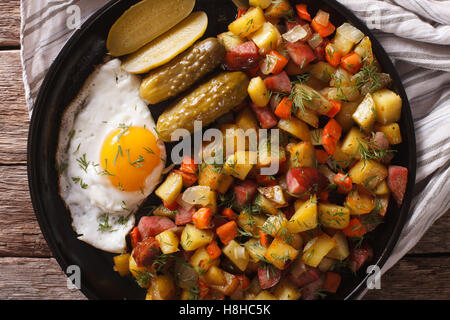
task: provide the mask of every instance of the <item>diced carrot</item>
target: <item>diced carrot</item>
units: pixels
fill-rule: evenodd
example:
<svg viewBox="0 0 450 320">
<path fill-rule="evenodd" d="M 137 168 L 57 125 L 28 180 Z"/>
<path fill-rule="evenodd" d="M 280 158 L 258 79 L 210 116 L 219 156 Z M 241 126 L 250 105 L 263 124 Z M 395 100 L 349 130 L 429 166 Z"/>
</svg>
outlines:
<svg viewBox="0 0 450 320">
<path fill-rule="evenodd" d="M 141 238 L 138 227 L 134 227 L 132 231 L 130 233 L 131 246 L 134 248 L 135 247 L 137 243 L 141 241 Z"/>
<path fill-rule="evenodd" d="M 288 0 L 277 0 L 279 1 L 274 2 L 265 10 L 265 14 L 266 18 L 279 18 L 286 17 L 292 10 L 292 8 Z"/>
<path fill-rule="evenodd" d="M 237 214 L 230 208 L 224 208 L 222 211 L 222 215 L 223 215 L 229 219 L 232 220 L 236 220 L 237 216 Z"/>
<path fill-rule="evenodd" d="M 324 134 L 323 139 L 323 146 L 329 155 L 334 155 L 338 140 L 328 135 L 326 137 Z"/>
<path fill-rule="evenodd" d="M 327 26 L 324 26 L 317 22 L 316 19 L 317 18 L 314 18 L 311 23 L 311 27 L 323 38 L 324 38 L 332 34 L 335 30 L 335 27 L 330 21 Z"/>
<path fill-rule="evenodd" d="M 310 15 L 307 10 L 307 5 L 305 4 L 298 4 L 300 5 L 296 5 L 296 9 L 298 16 L 302 19 L 307 21 L 311 21 L 312 20 Z"/>
<path fill-rule="evenodd" d="M 347 175 L 345 175 L 341 173 L 337 173 L 334 177 L 333 181 L 338 187 L 338 191 L 342 193 L 349 193 L 352 189 L 353 188 L 352 179 Z"/>
<path fill-rule="evenodd" d="M 216 232 L 222 243 L 226 245 L 237 236 L 238 232 L 238 227 L 235 221 L 231 221 L 224 224 L 216 229 Z"/>
<path fill-rule="evenodd" d="M 293 102 L 292 100 L 287 97 L 284 97 L 278 105 L 274 113 L 277 116 L 280 118 L 290 118 L 291 114 L 291 110 Z"/>
<path fill-rule="evenodd" d="M 239 9 L 238 7 L 237 18 L 235 19 L 238 19 L 244 15 L 247 11 L 248 9 L 244 7 L 240 7 Z"/>
<path fill-rule="evenodd" d="M 268 73 L 277 74 L 281 72 L 287 64 L 288 63 L 288 59 L 276 51 L 275 50 L 271 50 L 266 56 L 265 60 L 263 61 L 263 65 Z"/>
<path fill-rule="evenodd" d="M 207 244 L 206 250 L 209 255 L 211 258 L 212 259 L 218 259 L 221 254 L 221 250 L 218 245 L 216 241 L 212 241 L 208 246 Z"/>
<path fill-rule="evenodd" d="M 316 158 L 317 160 L 320 164 L 324 164 L 327 163 L 329 156 L 327 152 L 323 150 L 319 149 L 315 149 Z"/>
<path fill-rule="evenodd" d="M 208 229 L 212 227 L 211 223 L 212 221 L 213 212 L 211 208 L 205 207 L 204 207 L 195 212 L 192 218 L 193 220 L 193 224 L 199 229 Z"/>
<path fill-rule="evenodd" d="M 336 49 L 332 43 L 328 43 L 326 47 L 325 48 L 325 57 L 329 64 L 336 68 L 341 62 L 341 53 Z"/>
<path fill-rule="evenodd" d="M 362 224 L 358 218 L 355 218 L 351 219 L 348 226 L 344 229 L 341 231 L 348 237 L 361 237 L 365 235 L 367 231 L 366 227 Z"/>
<path fill-rule="evenodd" d="M 250 285 L 250 281 L 248 277 L 242 274 L 238 275 L 236 275 L 236 277 L 239 281 L 240 282 L 239 287 L 240 290 L 246 290 Z"/>
<path fill-rule="evenodd" d="M 180 168 L 180 170 L 187 173 L 196 174 L 198 171 L 198 167 L 195 163 L 194 159 L 188 156 L 185 156 L 182 161 Z"/>
<path fill-rule="evenodd" d="M 198 178 L 196 174 L 190 173 L 185 172 L 180 170 L 173 170 L 173 171 L 182 176 L 183 186 L 183 187 L 187 188 L 191 186 L 196 182 Z"/>
<path fill-rule="evenodd" d="M 356 53 L 352 52 L 341 58 L 341 67 L 350 72 L 355 75 L 361 69 L 362 65 L 362 60 L 360 56 Z"/>
<path fill-rule="evenodd" d="M 325 191 L 323 191 L 319 192 L 319 196 L 318 194 L 320 200 L 325 201 L 327 201 L 329 196 L 329 192 Z"/>
<path fill-rule="evenodd" d="M 264 248 L 268 248 L 269 246 L 269 235 L 261 230 L 258 231 L 259 235 L 259 239 L 260 245 L 264 247 Z"/>
<path fill-rule="evenodd" d="M 330 119 L 326 125 L 325 125 L 323 133 L 324 136 L 328 135 L 338 140 L 340 139 L 342 132 L 342 128 L 339 123 L 335 120 L 334 119 Z"/>
<path fill-rule="evenodd" d="M 169 204 L 164 201 L 163 200 L 163 205 L 168 209 L 172 211 L 176 210 L 178 208 L 178 204 L 175 200 L 172 204 Z"/>
<path fill-rule="evenodd" d="M 210 289 L 205 282 L 203 282 L 200 278 L 198 281 L 199 296 L 202 298 L 203 298 L 209 294 Z"/>
<path fill-rule="evenodd" d="M 329 111 L 327 114 L 328 117 L 333 118 L 338 114 L 341 109 L 342 105 L 343 104 L 339 101 L 335 100 L 329 100 L 332 104 L 333 106 Z"/>
<path fill-rule="evenodd" d="M 323 286 L 322 286 L 325 291 L 332 293 L 336 293 L 339 287 L 341 280 L 341 275 L 337 273 L 333 272 L 327 272 L 325 278 L 325 280 Z"/>
</svg>

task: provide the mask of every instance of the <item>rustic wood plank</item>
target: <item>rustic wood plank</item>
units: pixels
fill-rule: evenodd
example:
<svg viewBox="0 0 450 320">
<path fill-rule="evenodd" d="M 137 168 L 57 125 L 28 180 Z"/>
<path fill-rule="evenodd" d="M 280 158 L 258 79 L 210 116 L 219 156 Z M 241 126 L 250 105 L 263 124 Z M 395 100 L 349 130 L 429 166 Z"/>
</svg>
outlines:
<svg viewBox="0 0 450 320">
<path fill-rule="evenodd" d="M 450 257 L 446 256 L 440 257 L 405 257 L 381 278 L 381 290 L 370 290 L 363 299 L 386 300 L 397 300 L 404 299 L 411 300 L 416 299 L 433 300 L 450 299 L 450 270 L 448 266 L 450 265 Z"/>
<path fill-rule="evenodd" d="M 68 289 L 67 284 L 67 278 L 54 258 L 43 259 L 35 258 L 0 258 L 0 300 L 13 299 L 18 299 L 22 300 L 29 299 L 78 300 L 86 299 L 82 293 L 76 289 Z"/>
<path fill-rule="evenodd" d="M 449 235 L 450 225 L 450 210 L 434 223 L 422 238 L 419 242 L 408 254 L 419 254 L 442 253 L 450 253 L 450 239 Z"/>
<path fill-rule="evenodd" d="M 0 145 L 0 164 L 5 164 L 26 163 L 26 149 L 29 121 L 29 117 L 25 101 L 19 50 L 13 51 L 0 51 Z"/>
<path fill-rule="evenodd" d="M 20 26 L 21 22 L 20 13 L 20 0 L 2 0 L 0 3 L 0 46 L 20 46 Z"/>
<path fill-rule="evenodd" d="M 45 257 L 50 257 L 51 253 L 47 245 L 39 227 L 33 211 L 28 190 L 26 166 L 0 166 L 0 222 L 0 256 L 6 256 Z"/>
</svg>

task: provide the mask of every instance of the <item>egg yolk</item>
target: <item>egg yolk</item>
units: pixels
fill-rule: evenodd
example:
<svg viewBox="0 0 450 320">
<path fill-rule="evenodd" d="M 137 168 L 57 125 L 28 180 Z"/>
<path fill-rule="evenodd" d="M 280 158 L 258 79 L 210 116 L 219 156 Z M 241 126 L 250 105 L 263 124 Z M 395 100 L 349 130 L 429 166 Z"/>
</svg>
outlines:
<svg viewBox="0 0 450 320">
<path fill-rule="evenodd" d="M 114 131 L 106 138 L 102 147 L 100 162 L 103 169 L 103 174 L 108 177 L 113 185 L 118 189 L 122 191 L 133 191 L 144 190 L 146 178 L 151 174 L 153 170 L 161 164 L 160 149 L 157 144 L 157 140 L 153 133 L 147 129 L 142 127 L 124 127 Z"/>
</svg>

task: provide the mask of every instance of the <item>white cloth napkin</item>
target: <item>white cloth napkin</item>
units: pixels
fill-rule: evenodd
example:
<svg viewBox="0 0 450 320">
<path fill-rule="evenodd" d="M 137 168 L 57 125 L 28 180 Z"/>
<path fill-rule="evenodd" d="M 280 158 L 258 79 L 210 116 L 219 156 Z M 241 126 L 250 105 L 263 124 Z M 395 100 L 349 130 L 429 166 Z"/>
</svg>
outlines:
<svg viewBox="0 0 450 320">
<path fill-rule="evenodd" d="M 417 159 L 418 163 L 415 194 L 410 211 L 410 216 L 403 229 L 399 240 L 392 254 L 381 272 L 385 272 L 403 257 L 420 239 L 431 225 L 450 209 L 450 99 L 450 0 L 337 0 L 350 9 L 372 29 L 374 33 L 394 62 L 401 77 L 411 104 L 417 139 Z M 82 23 L 94 12 L 109 1 L 101 0 L 21 0 L 22 25 L 21 30 L 21 47 L 24 81 L 28 106 L 30 114 L 41 83 L 50 65 L 74 30 L 78 13 Z"/>
</svg>

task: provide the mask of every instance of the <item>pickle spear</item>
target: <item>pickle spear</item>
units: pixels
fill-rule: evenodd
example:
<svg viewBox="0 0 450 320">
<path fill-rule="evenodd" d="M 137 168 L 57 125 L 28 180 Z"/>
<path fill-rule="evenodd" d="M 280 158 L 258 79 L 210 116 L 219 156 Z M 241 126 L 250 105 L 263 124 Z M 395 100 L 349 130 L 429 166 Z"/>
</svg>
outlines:
<svg viewBox="0 0 450 320">
<path fill-rule="evenodd" d="M 160 116 L 157 122 L 157 130 L 161 138 L 166 142 L 176 141 L 182 138 L 175 136 L 172 140 L 172 134 L 178 129 L 185 129 L 192 133 L 194 132 L 194 121 L 202 121 L 202 126 L 205 127 L 221 116 L 230 111 L 247 97 L 247 89 L 249 82 L 247 75 L 242 72 L 230 72 L 220 74 L 200 86 L 170 107 Z"/>
<path fill-rule="evenodd" d="M 141 83 L 140 92 L 141 97 L 151 104 L 155 104 L 177 95 L 190 87 L 206 75 L 214 70 L 222 61 L 226 53 L 225 49 L 217 38 L 208 38 L 195 44 L 188 50 L 167 64 L 151 72 Z"/>
</svg>

